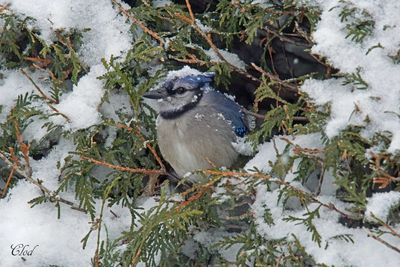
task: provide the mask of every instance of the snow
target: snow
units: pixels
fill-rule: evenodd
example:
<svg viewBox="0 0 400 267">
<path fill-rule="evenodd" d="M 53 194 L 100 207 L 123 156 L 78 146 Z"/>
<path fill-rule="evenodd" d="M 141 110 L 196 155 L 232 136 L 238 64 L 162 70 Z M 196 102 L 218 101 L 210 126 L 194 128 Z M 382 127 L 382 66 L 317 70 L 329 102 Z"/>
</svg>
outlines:
<svg viewBox="0 0 400 267">
<path fill-rule="evenodd" d="M 400 82 L 400 65 L 393 64 L 389 56 L 395 54 L 399 48 L 400 38 L 400 17 L 397 15 L 400 7 L 400 3 L 396 1 L 384 0 L 378 4 L 370 0 L 364 0 L 350 1 L 354 6 L 368 11 L 375 22 L 375 27 L 371 36 L 366 38 L 361 44 L 356 44 L 346 37 L 345 24 L 341 22 L 339 17 L 340 7 L 332 8 L 341 5 L 335 0 L 316 1 L 322 9 L 321 20 L 312 36 L 316 44 L 312 48 L 312 52 L 326 57 L 331 64 L 342 72 L 353 73 L 360 69 L 360 74 L 369 86 L 364 90 L 354 89 L 351 85 L 343 86 L 343 78 L 334 78 L 322 81 L 309 80 L 304 83 L 302 90 L 308 93 L 318 106 L 330 102 L 331 110 L 331 117 L 326 126 L 325 133 L 331 138 L 337 135 L 349 125 L 356 125 L 366 127 L 362 132 L 364 137 L 371 138 L 375 133 L 387 131 L 392 134 L 392 140 L 388 152 L 393 153 L 400 149 L 400 125 L 398 104 L 400 99 L 400 91 L 398 86 Z M 381 48 L 370 49 L 380 43 Z"/>
<path fill-rule="evenodd" d="M 246 64 L 239 58 L 237 54 L 232 53 L 222 49 L 219 49 L 219 53 L 232 65 L 238 68 L 238 69 L 245 70 L 246 68 Z M 208 57 L 209 56 L 211 61 L 214 62 L 222 62 L 222 61 L 218 56 L 214 50 L 210 48 L 209 50 L 204 50 L 204 51 Z"/>
<path fill-rule="evenodd" d="M 50 45 L 55 39 L 54 31 L 58 29 L 67 31 L 73 29 L 83 30 L 82 46 L 78 50 L 78 54 L 88 71 L 69 92 L 62 94 L 59 104 L 53 106 L 71 120 L 70 124 L 61 116 L 52 116 L 49 120 L 56 124 L 63 126 L 65 130 L 75 131 L 89 127 L 101 122 L 103 116 L 100 111 L 104 112 L 104 116 L 117 119 L 118 107 L 124 108 L 120 101 L 115 108 L 105 104 L 100 107 L 105 90 L 102 81 L 97 78 L 106 72 L 101 63 L 102 58 L 108 59 L 112 56 L 121 56 L 131 48 L 132 38 L 130 31 L 130 25 L 113 7 L 111 1 L 77 0 L 73 1 L 65 0 L 43 1 L 0 0 L 0 4 L 11 3 L 10 10 L 35 18 L 31 26 L 40 30 L 40 36 Z M 68 266 L 90 266 L 96 247 L 96 234 L 92 234 L 88 241 L 86 249 L 82 249 L 81 239 L 89 232 L 91 219 L 88 215 L 61 204 L 61 218 L 57 220 L 57 210 L 52 203 L 46 203 L 31 207 L 28 201 L 41 195 L 41 191 L 35 186 L 21 179 L 14 187 L 9 189 L 7 198 L 0 200 L 0 228 L 0 266 L 43 266 L 47 265 Z M 47 188 L 54 190 L 58 189 L 60 171 L 57 165 L 63 166 L 65 157 L 76 150 L 71 140 L 61 138 L 48 156 L 37 161 L 30 158 L 34 179 L 40 179 Z M 2 108 L 0 123 L 3 123 L 16 101 L 18 95 L 34 92 L 35 88 L 19 70 L 2 70 L 3 78 L 0 83 L 0 104 Z M 105 207 L 102 224 L 107 226 L 108 233 L 111 240 L 120 236 L 123 231 L 129 230 L 131 223 L 131 217 L 129 209 L 116 204 L 111 207 Z M 41 139 L 47 132 L 42 127 L 45 122 L 36 116 L 31 124 L 23 132 L 24 139 L 30 142 Z M 50 87 L 46 73 L 39 71 L 32 72 L 26 71 L 45 93 L 49 93 Z M 26 256 L 25 261 L 20 257 L 11 255 L 11 245 L 24 244 L 32 248 L 36 246 L 32 256 Z M 32 106 L 48 114 L 55 113 L 40 100 L 33 100 Z M 75 201 L 75 191 L 71 189 L 65 192 L 61 192 L 60 196 L 68 200 Z M 116 104 L 118 96 L 110 96 L 110 103 Z M 106 236 L 104 226 L 101 232 L 101 239 L 105 240 Z M 96 200 L 96 209 L 99 213 L 101 200 Z M 129 100 L 124 102 L 129 108 Z"/>
<path fill-rule="evenodd" d="M 3 108 L 0 114 L 0 123 L 3 123 L 6 119 L 8 114 L 14 105 L 15 101 L 19 95 L 25 95 L 26 93 L 30 93 L 34 91 L 33 84 L 27 83 L 27 79 L 26 79 L 21 72 L 7 70 L 3 72 L 4 77 L 0 85 L 0 92 L 2 92 L 0 99 L 0 104 Z M 7 90 L 11 88 L 14 90 Z M 7 91 L 7 93 L 2 93 Z"/>
<path fill-rule="evenodd" d="M 92 67 L 89 73 L 80 79 L 78 85 L 74 87 L 72 92 L 63 96 L 63 98 L 58 105 L 54 105 L 59 111 L 67 116 L 72 122 L 66 126 L 74 130 L 87 128 L 100 122 L 101 118 L 98 110 L 102 97 L 104 93 L 103 88 L 103 82 L 96 78 L 102 75 L 106 71 L 102 65 L 97 65 Z M 61 125 L 65 124 L 65 118 L 58 116 L 53 119 L 55 123 Z"/>
<path fill-rule="evenodd" d="M 305 211 L 298 201 L 292 197 L 284 207 L 278 200 L 279 192 L 279 186 L 275 184 L 268 190 L 266 185 L 259 185 L 256 189 L 256 199 L 252 206 L 252 211 L 255 217 L 258 232 L 268 239 L 280 239 L 295 234 L 305 248 L 307 253 L 311 254 L 317 262 L 338 266 L 396 266 L 400 264 L 400 260 L 394 251 L 382 245 L 368 236 L 368 232 L 364 229 L 349 229 L 338 222 L 338 214 L 323 207 L 320 211 L 321 218 L 314 219 L 314 223 L 322 238 L 321 248 L 311 239 L 311 235 L 303 224 L 297 224 L 282 220 L 290 215 L 299 218 L 304 216 Z M 322 148 L 321 136 L 317 133 L 307 135 L 299 135 L 295 137 L 283 136 L 276 136 L 269 142 L 263 144 L 258 147 L 259 152 L 246 164 L 245 169 L 252 173 L 255 169 L 267 173 L 271 173 L 273 164 L 279 160 L 283 160 L 286 164 L 289 157 L 295 156 L 293 150 L 295 146 L 317 150 Z M 375 194 L 369 199 L 366 212 L 367 218 L 371 212 L 385 221 L 391 207 L 400 203 L 400 192 L 395 192 Z M 326 170 L 318 199 L 325 204 L 333 203 L 340 210 L 345 211 L 349 205 L 340 201 L 334 197 L 337 187 L 334 183 L 334 177 L 331 170 Z M 283 178 L 293 186 L 306 192 L 315 192 L 318 182 L 318 177 L 312 174 L 304 185 L 294 180 L 298 166 L 298 160 L 296 158 L 288 174 Z M 331 238 L 343 234 L 350 234 L 355 244 Z M 269 225 L 263 220 L 267 208 L 270 212 L 274 221 L 274 225 Z M 390 243 L 399 246 L 400 240 L 386 235 L 382 238 Z M 316 203 L 309 205 L 308 210 L 318 208 Z M 329 244 L 325 251 L 325 243 Z M 385 255 L 377 258 L 376 255 Z M 287 150 L 288 142 L 291 144 Z M 219 194 L 224 193 L 219 190 Z"/>
<path fill-rule="evenodd" d="M 390 211 L 393 207 L 400 204 L 400 192 L 391 191 L 391 192 L 380 193 L 376 193 L 371 196 L 373 197 L 368 198 L 368 202 L 367 207 L 365 212 L 367 220 L 369 220 L 373 222 L 377 222 L 376 221 L 373 217 L 373 215 L 379 219 L 384 220 L 382 221 L 386 222 Z"/>
<path fill-rule="evenodd" d="M 168 0 L 154 0 L 153 2 L 152 0 L 153 7 L 164 7 L 172 4 L 172 1 Z"/>
<path fill-rule="evenodd" d="M 254 150 L 250 141 L 246 140 L 248 139 L 244 137 L 243 138 L 239 137 L 238 136 L 236 142 L 232 142 L 232 144 L 234 148 L 239 154 L 249 156 L 253 155 L 254 151 Z"/>
<path fill-rule="evenodd" d="M 337 222 L 338 218 L 338 214 L 323 208 L 320 211 L 321 218 L 314 219 L 314 223 L 322 238 L 321 248 L 311 239 L 311 235 L 303 224 L 296 224 L 292 222 L 287 222 L 282 219 L 288 216 L 304 217 L 304 209 L 292 211 L 285 210 L 281 203 L 277 203 L 279 192 L 278 190 L 268 191 L 266 186 L 260 185 L 257 189 L 257 196 L 252 208 L 255 215 L 258 232 L 268 239 L 278 239 L 287 237 L 291 238 L 291 234 L 295 234 L 308 253 L 312 255 L 317 262 L 329 265 L 342 266 L 399 266 L 400 260 L 397 253 L 369 237 L 367 231 L 361 228 L 353 229 L 348 228 L 342 225 Z M 324 203 L 334 202 L 337 207 L 344 210 L 345 204 L 337 201 L 332 197 L 319 197 Z M 331 238 L 341 234 L 350 234 L 355 244 Z M 267 207 L 270 211 L 275 224 L 269 226 L 264 220 L 264 212 Z M 389 242 L 398 246 L 400 245 L 399 239 L 384 235 L 384 239 Z M 317 205 L 313 204 L 309 206 L 309 210 L 315 209 Z M 328 246 L 325 251 L 325 246 L 328 241 Z"/>
<path fill-rule="evenodd" d="M 54 30 L 59 29 L 80 29 L 78 30 L 90 29 L 83 33 L 82 46 L 79 51 L 79 56 L 88 65 L 99 64 L 102 57 L 108 58 L 112 55 L 117 56 L 131 47 L 132 36 L 129 32 L 130 24 L 125 23 L 125 18 L 119 15 L 112 5 L 112 2 L 108 0 L 54 0 L 50 1 L 44 0 L 0 0 L 0 4 L 11 3 L 10 9 L 17 12 L 22 13 L 35 19 L 34 26 L 40 29 L 42 38 L 50 44 L 55 39 Z"/>
<path fill-rule="evenodd" d="M 41 191 L 33 185 L 25 181 L 19 181 L 17 185 L 11 189 L 7 198 L 0 201 L 0 213 L 3 217 L 0 221 L 0 262 L 0 266 L 40 266 L 45 265 L 74 266 L 90 266 L 90 260 L 94 255 L 96 248 L 96 235 L 91 236 L 85 250 L 81 249 L 82 245 L 80 241 L 90 230 L 90 218 L 84 213 L 71 209 L 61 203 L 61 218 L 57 220 L 57 210 L 52 203 L 41 204 L 32 208 L 28 201 L 41 195 Z M 31 159 L 34 179 L 42 179 L 44 185 L 51 190 L 57 189 L 59 171 L 56 163 L 60 161 L 62 167 L 64 163 L 63 159 L 67 156 L 69 151 L 74 151 L 75 147 L 70 141 L 61 140 L 59 144 L 54 148 L 47 157 L 38 161 Z M 110 238 L 117 238 L 123 230 L 129 229 L 131 222 L 130 209 L 115 205 L 110 209 L 120 217 L 115 218 L 109 208 L 105 208 L 104 219 Z M 10 246 L 21 243 L 33 247 L 38 244 L 32 256 L 26 258 L 25 263 L 20 257 L 12 256 Z M 73 191 L 60 193 L 63 198 L 73 200 L 75 195 Z M 97 210 L 100 210 L 100 200 L 96 204 Z M 105 238 L 105 232 L 103 227 L 101 235 Z"/>
</svg>

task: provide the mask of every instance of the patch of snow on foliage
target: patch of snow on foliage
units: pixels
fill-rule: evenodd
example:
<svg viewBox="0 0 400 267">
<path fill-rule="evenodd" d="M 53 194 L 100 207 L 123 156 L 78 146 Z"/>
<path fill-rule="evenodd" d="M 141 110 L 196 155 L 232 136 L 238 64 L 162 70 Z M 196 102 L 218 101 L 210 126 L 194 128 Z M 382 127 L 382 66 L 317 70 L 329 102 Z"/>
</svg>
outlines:
<svg viewBox="0 0 400 267">
<path fill-rule="evenodd" d="M 49 202 L 32 207 L 28 202 L 32 199 L 43 194 L 37 187 L 25 181 L 19 181 L 17 185 L 10 190 L 8 197 L 0 202 L 0 212 L 1 216 L 0 225 L 0 266 L 46 266 L 50 265 L 67 266 L 89 266 L 96 249 L 96 235 L 91 235 L 85 248 L 83 251 L 81 240 L 90 230 L 90 218 L 87 214 L 71 209 L 65 205 L 61 204 L 61 217 L 57 220 L 57 208 L 54 208 L 54 204 Z M 57 162 L 60 161 L 62 167 L 68 152 L 76 150 L 70 141 L 61 140 L 59 144 L 53 149 L 47 157 L 37 161 L 31 159 L 33 172 L 33 178 L 43 180 L 43 184 L 51 190 L 58 188 L 58 173 Z M 113 213 L 118 215 L 118 219 L 111 213 L 109 208 L 105 207 L 104 222 L 107 226 L 109 238 L 117 238 L 123 230 L 129 229 L 131 218 L 129 209 L 116 204 L 112 208 Z M 38 245 L 32 256 L 26 258 L 25 262 L 18 256 L 11 255 L 10 245 L 22 244 L 32 247 Z M 75 193 L 70 190 L 61 194 L 65 199 L 74 200 Z M 96 210 L 100 210 L 101 201 L 96 204 Z M 106 235 L 103 227 L 101 234 L 104 239 Z"/>
<path fill-rule="evenodd" d="M 325 81 L 309 80 L 304 83 L 302 90 L 306 92 L 320 105 L 330 102 L 331 108 L 331 117 L 326 126 L 326 133 L 330 138 L 338 135 L 340 131 L 351 125 L 364 126 L 363 137 L 370 138 L 376 133 L 386 131 L 391 133 L 392 139 L 388 152 L 393 152 L 400 149 L 400 127 L 399 110 L 400 92 L 399 88 L 400 80 L 400 64 L 394 64 L 389 56 L 395 54 L 399 48 L 400 38 L 400 19 L 398 15 L 400 8 L 400 2 L 391 0 L 379 1 L 379 5 L 375 1 L 365 0 L 349 1 L 356 7 L 369 13 L 375 22 L 374 28 L 371 36 L 367 36 L 362 43 L 357 43 L 346 37 L 345 22 L 341 22 L 339 15 L 341 10 L 339 0 L 319 0 L 319 4 L 322 9 L 321 18 L 313 35 L 316 45 L 312 47 L 312 52 L 325 56 L 332 65 L 345 73 L 359 73 L 364 81 L 369 85 L 367 89 L 358 89 L 351 85 L 343 86 L 344 78 L 333 78 Z"/>
<path fill-rule="evenodd" d="M 240 69 L 244 70 L 246 69 L 246 65 L 238 56 L 238 55 L 231 53 L 225 50 L 219 49 L 219 53 L 232 65 Z M 209 56 L 211 61 L 218 62 L 222 62 L 222 61 L 214 50 L 210 48 L 209 50 L 205 50 L 206 55 Z"/>
<path fill-rule="evenodd" d="M 305 248 L 306 252 L 312 255 L 317 262 L 338 266 L 376 266 L 382 264 L 381 258 L 375 255 L 383 255 L 386 261 L 384 266 L 396 266 L 400 264 L 400 260 L 395 252 L 369 237 L 367 231 L 363 229 L 352 229 L 344 226 L 338 222 L 339 214 L 322 207 L 320 211 L 320 217 L 313 220 L 314 225 L 321 236 L 321 246 L 311 239 L 311 233 L 307 231 L 305 225 L 286 221 L 283 219 L 292 216 L 303 219 L 305 211 L 299 201 L 294 197 L 290 197 L 284 207 L 282 201 L 278 201 L 280 193 L 280 185 L 272 184 L 268 189 L 266 185 L 261 185 L 257 187 L 256 199 L 252 206 L 252 210 L 255 215 L 258 232 L 269 240 L 289 237 L 290 241 L 293 233 Z M 248 171 L 257 170 L 268 173 L 273 173 L 273 167 L 280 161 L 287 163 L 290 157 L 295 157 L 293 148 L 297 146 L 301 148 L 313 149 L 317 150 L 323 148 L 320 134 L 310 134 L 293 137 L 283 136 L 276 136 L 270 141 L 259 146 L 259 151 L 255 156 L 244 168 Z M 368 202 L 367 211 L 373 211 L 379 218 L 386 218 L 391 205 L 399 203 L 399 192 L 391 192 L 382 194 L 376 194 Z M 337 187 L 334 183 L 334 176 L 328 169 L 325 173 L 318 199 L 325 204 L 333 203 L 339 210 L 346 210 L 349 204 L 339 201 L 335 196 Z M 295 180 L 297 173 L 300 159 L 295 159 L 290 170 L 284 179 L 293 186 L 306 192 L 314 192 L 319 182 L 318 175 L 310 175 L 306 183 L 302 184 Z M 355 244 L 334 238 L 339 235 L 350 235 Z M 399 239 L 385 234 L 385 240 L 393 244 L 400 245 Z M 275 224 L 269 225 L 265 220 L 265 214 L 269 211 Z M 313 203 L 308 206 L 309 211 L 318 208 L 318 203 Z"/>
<path fill-rule="evenodd" d="M 15 100 L 17 99 L 18 95 L 25 95 L 26 93 L 30 93 L 34 91 L 34 86 L 30 83 L 26 79 L 21 72 L 8 70 L 3 73 L 4 77 L 0 85 L 0 90 L 1 94 L 0 99 L 0 106 L 2 106 L 2 111 L 0 114 L 0 123 L 3 123 L 6 119 L 7 115 L 12 108 L 15 104 Z"/>
<path fill-rule="evenodd" d="M 10 9 L 16 12 L 22 13 L 35 19 L 34 26 L 40 30 L 41 35 L 47 42 L 51 43 L 54 38 L 54 30 L 59 29 L 69 29 L 88 30 L 83 33 L 82 46 L 79 51 L 81 57 L 86 64 L 91 65 L 99 64 L 102 57 L 108 58 L 112 55 L 117 56 L 130 48 L 132 39 L 129 32 L 130 24 L 126 23 L 124 18 L 113 8 L 111 0 L 76 0 L 72 1 L 64 0 L 54 0 L 50 1 L 46 0 L 0 0 L 0 4 L 11 3 Z"/>
<path fill-rule="evenodd" d="M 98 110 L 103 94 L 103 82 L 96 78 L 102 75 L 105 71 L 103 65 L 98 65 L 92 67 L 89 73 L 80 79 L 78 85 L 73 87 L 73 91 L 67 95 L 63 95 L 61 102 L 56 106 L 60 112 L 66 115 L 72 122 L 66 126 L 74 130 L 85 128 L 89 127 L 99 122 L 101 118 Z M 54 122 L 61 125 L 65 124 L 65 118 L 58 116 L 54 118 Z"/>
<path fill-rule="evenodd" d="M 299 218 L 304 217 L 304 209 L 292 210 L 284 210 L 282 203 L 276 203 L 279 196 L 279 190 L 268 191 L 266 186 L 260 185 L 257 189 L 257 196 L 252 208 L 255 215 L 258 232 L 268 239 L 279 239 L 288 237 L 290 241 L 294 239 L 290 236 L 294 234 L 305 248 L 306 252 L 312 255 L 316 261 L 324 264 L 338 266 L 399 266 L 400 262 L 397 252 L 390 249 L 377 242 L 368 236 L 368 232 L 364 229 L 359 228 L 355 229 L 351 229 L 338 223 L 338 214 L 329 210 L 322 208 L 320 211 L 320 217 L 313 220 L 314 225 L 321 235 L 321 246 L 311 239 L 311 234 L 307 230 L 305 224 L 296 224 L 292 222 L 288 222 L 283 219 L 289 216 L 294 216 Z M 338 202 L 334 197 L 320 196 L 319 199 L 326 203 L 334 203 L 336 207 L 344 210 L 346 204 Z M 274 225 L 268 225 L 265 221 L 265 214 L 267 208 L 269 210 L 274 221 Z M 338 239 L 334 237 L 340 235 L 350 235 L 355 244 Z M 397 238 L 385 234 L 385 240 L 393 244 L 400 245 Z M 314 203 L 309 206 L 309 210 L 314 210 L 319 205 Z"/>
</svg>

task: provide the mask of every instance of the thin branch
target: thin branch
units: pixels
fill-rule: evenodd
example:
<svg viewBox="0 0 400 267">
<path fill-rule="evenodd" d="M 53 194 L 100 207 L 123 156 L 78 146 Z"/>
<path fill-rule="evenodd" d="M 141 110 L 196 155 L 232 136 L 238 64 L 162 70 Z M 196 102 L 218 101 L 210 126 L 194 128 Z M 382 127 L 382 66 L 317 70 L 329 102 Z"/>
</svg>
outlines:
<svg viewBox="0 0 400 267">
<path fill-rule="evenodd" d="M 384 245 L 389 248 L 399 253 L 400 253 L 400 249 L 396 247 L 384 240 L 378 236 L 374 235 L 369 229 L 368 232 L 368 237 L 371 237 Z"/>
<path fill-rule="evenodd" d="M 148 175 L 155 174 L 165 175 L 167 173 L 163 170 L 152 170 L 141 168 L 132 168 L 115 165 L 102 161 L 87 157 L 83 155 L 80 155 L 81 160 L 85 160 L 94 164 L 116 170 L 126 172 L 144 174 Z"/>
<path fill-rule="evenodd" d="M 134 129 L 126 125 L 121 123 L 117 123 L 116 126 L 116 127 L 125 129 L 129 131 L 130 132 L 132 132 L 142 140 L 153 155 L 156 160 L 160 166 L 162 170 L 166 171 L 166 168 L 162 161 L 160 156 L 158 155 L 156 151 L 150 143 L 145 138 L 141 133 L 139 129 L 139 128 Z"/>
<path fill-rule="evenodd" d="M 57 101 L 45 95 L 43 91 L 40 88 L 26 72 L 21 68 L 20 70 L 24 76 L 26 76 L 29 80 L 34 86 L 37 90 L 41 96 L 45 101 L 44 101 L 50 109 L 57 113 L 59 115 L 63 117 L 70 123 L 72 121 L 66 115 L 62 113 L 56 108 L 52 105 L 52 103 L 56 104 L 57 102 Z"/>
<path fill-rule="evenodd" d="M 116 0 L 111 0 L 113 4 L 117 6 L 118 10 L 129 19 L 130 19 L 133 24 L 135 24 L 141 28 L 144 32 L 148 34 L 160 44 L 160 46 L 164 47 L 164 42 L 160 36 L 155 32 L 151 30 L 147 27 L 145 25 L 143 22 L 132 16 L 132 14 L 130 14 L 128 10 L 124 9 L 121 4 Z"/>
<path fill-rule="evenodd" d="M 81 208 L 77 205 L 71 201 L 62 198 L 54 192 L 53 192 L 43 185 L 41 180 L 37 179 L 37 180 L 33 179 L 26 171 L 20 168 L 16 168 L 15 173 L 23 177 L 29 182 L 33 184 L 39 188 L 43 193 L 46 197 L 48 197 L 51 202 L 57 201 L 65 204 L 69 206 L 73 209 L 86 213 L 86 210 Z M 7 158 L 7 156 L 0 152 L 0 159 L 2 159 L 8 166 L 12 167 L 13 163 L 12 161 Z"/>
<path fill-rule="evenodd" d="M 243 113 L 256 117 L 256 118 L 265 120 L 266 118 L 266 116 L 262 114 L 259 114 L 251 111 L 244 108 L 242 108 Z M 309 122 L 309 121 L 306 117 L 300 116 L 293 116 L 293 119 L 294 121 Z"/>
<path fill-rule="evenodd" d="M 101 209 L 99 217 L 96 221 L 95 224 L 97 227 L 97 234 L 96 249 L 94 257 L 95 267 L 99 267 L 99 256 L 100 244 L 101 238 L 100 240 L 101 234 L 101 228 L 103 217 L 104 208 L 106 200 L 106 199 L 103 198 Z"/>
<path fill-rule="evenodd" d="M 253 63 L 249 64 L 256 70 L 270 79 L 270 80 L 280 84 L 286 89 L 291 92 L 294 93 L 298 94 L 299 90 L 297 86 L 293 85 L 283 81 L 278 77 L 266 71 L 260 67 Z"/>
<path fill-rule="evenodd" d="M 13 177 L 15 172 L 18 165 L 18 159 L 15 157 L 14 150 L 11 146 L 9 149 L 13 159 L 13 164 L 4 188 L 1 197 L 3 198 L 5 197 L 9 186 Z"/>
<path fill-rule="evenodd" d="M 371 213 L 371 217 L 373 218 L 384 227 L 389 230 L 392 235 L 397 237 L 400 238 L 400 233 L 399 233 L 389 225 L 381 219 L 376 216 L 375 214 Z"/>
<path fill-rule="evenodd" d="M 43 91 L 35 82 L 24 70 L 24 69 L 21 68 L 20 70 L 22 74 L 28 78 L 28 79 L 33 85 L 39 93 L 43 99 L 44 99 L 51 103 L 56 104 L 57 104 L 57 101 L 54 99 L 46 95 Z"/>
<path fill-rule="evenodd" d="M 36 181 L 32 176 L 32 169 L 29 162 L 29 145 L 26 145 L 23 141 L 22 136 L 19 130 L 19 126 L 15 120 L 15 125 L 17 141 L 22 152 L 24 157 L 25 163 L 22 167 L 19 163 L 18 158 L 14 154 L 12 149 L 11 151 L 11 156 L 12 160 L 8 159 L 9 158 L 0 151 L 0 157 L 9 167 L 14 168 L 14 172 L 25 178 L 29 182 L 33 184 L 39 188 L 42 192 L 44 196 L 48 198 L 51 202 L 60 202 L 65 204 L 71 206 L 71 208 L 86 213 L 86 210 L 82 209 L 77 205 L 70 201 L 60 197 L 57 193 L 50 190 L 42 184 L 42 181 L 38 179 Z"/>
<path fill-rule="evenodd" d="M 340 210 L 332 203 L 326 203 L 322 202 L 310 193 L 305 192 L 286 181 L 278 179 L 273 179 L 270 175 L 261 173 L 254 173 L 231 171 L 209 170 L 200 170 L 200 172 L 206 175 L 215 175 L 220 177 L 253 177 L 257 178 L 261 180 L 269 180 L 276 183 L 287 187 L 297 192 L 298 194 L 308 198 L 313 202 L 317 203 L 326 208 L 330 210 L 338 213 L 347 218 L 351 218 L 352 216 Z M 81 155 L 81 159 L 88 161 L 92 163 L 113 169 L 121 171 L 136 173 L 140 173 L 149 175 L 154 174 L 167 174 L 161 170 L 135 169 L 116 165 L 86 157 Z M 212 180 L 207 183 L 201 186 L 201 188 L 208 188 L 218 180 Z M 195 200 L 201 197 L 205 192 L 199 193 L 192 197 L 190 202 Z M 197 189 L 196 188 L 192 188 L 183 194 L 187 194 Z"/>
<path fill-rule="evenodd" d="M 212 40 L 211 36 L 206 34 L 197 24 L 196 21 L 182 14 L 175 12 L 175 16 L 182 21 L 193 27 L 193 28 L 208 44 L 215 53 L 219 59 L 220 59 L 228 65 L 235 71 L 254 81 L 260 82 L 259 81 L 259 79 L 255 77 L 243 70 L 230 63 L 220 52 L 220 51 L 217 46 L 216 46 Z"/>
<path fill-rule="evenodd" d="M 189 0 L 185 0 L 186 4 L 187 7 L 191 18 L 193 23 L 195 23 L 195 19 L 192 9 L 191 5 Z"/>
</svg>

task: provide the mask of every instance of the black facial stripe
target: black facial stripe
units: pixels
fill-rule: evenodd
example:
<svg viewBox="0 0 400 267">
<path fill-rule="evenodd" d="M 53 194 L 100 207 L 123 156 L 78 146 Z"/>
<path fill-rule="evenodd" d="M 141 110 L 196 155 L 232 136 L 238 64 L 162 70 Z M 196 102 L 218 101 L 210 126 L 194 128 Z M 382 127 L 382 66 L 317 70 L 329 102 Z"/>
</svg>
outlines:
<svg viewBox="0 0 400 267">
<path fill-rule="evenodd" d="M 202 93 L 201 91 L 194 96 L 198 97 L 193 101 L 181 107 L 180 109 L 176 110 L 172 110 L 168 111 L 160 112 L 160 116 L 165 119 L 174 119 L 180 116 L 186 112 L 186 111 L 190 110 L 196 106 L 199 102 L 201 99 L 203 95 L 203 91 Z"/>
</svg>

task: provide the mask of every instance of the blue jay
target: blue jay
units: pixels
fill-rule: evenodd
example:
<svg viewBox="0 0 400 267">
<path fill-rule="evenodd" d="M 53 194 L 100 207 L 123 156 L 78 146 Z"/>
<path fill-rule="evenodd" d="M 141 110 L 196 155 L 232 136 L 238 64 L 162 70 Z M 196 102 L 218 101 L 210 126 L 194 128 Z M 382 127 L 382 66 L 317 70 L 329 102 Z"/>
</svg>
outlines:
<svg viewBox="0 0 400 267">
<path fill-rule="evenodd" d="M 156 125 L 158 143 L 163 156 L 170 164 L 178 175 L 182 177 L 189 172 L 223 166 L 230 167 L 237 159 L 239 155 L 232 144 L 237 141 L 237 137 L 244 137 L 248 130 L 241 108 L 238 104 L 223 94 L 213 89 L 210 85 L 214 77 L 214 73 L 205 73 L 197 75 L 189 75 L 168 80 L 158 89 L 147 92 L 143 96 L 150 99 L 156 99 L 159 110 Z M 200 179 L 199 175 L 192 175 L 188 178 L 194 182 Z"/>
</svg>

